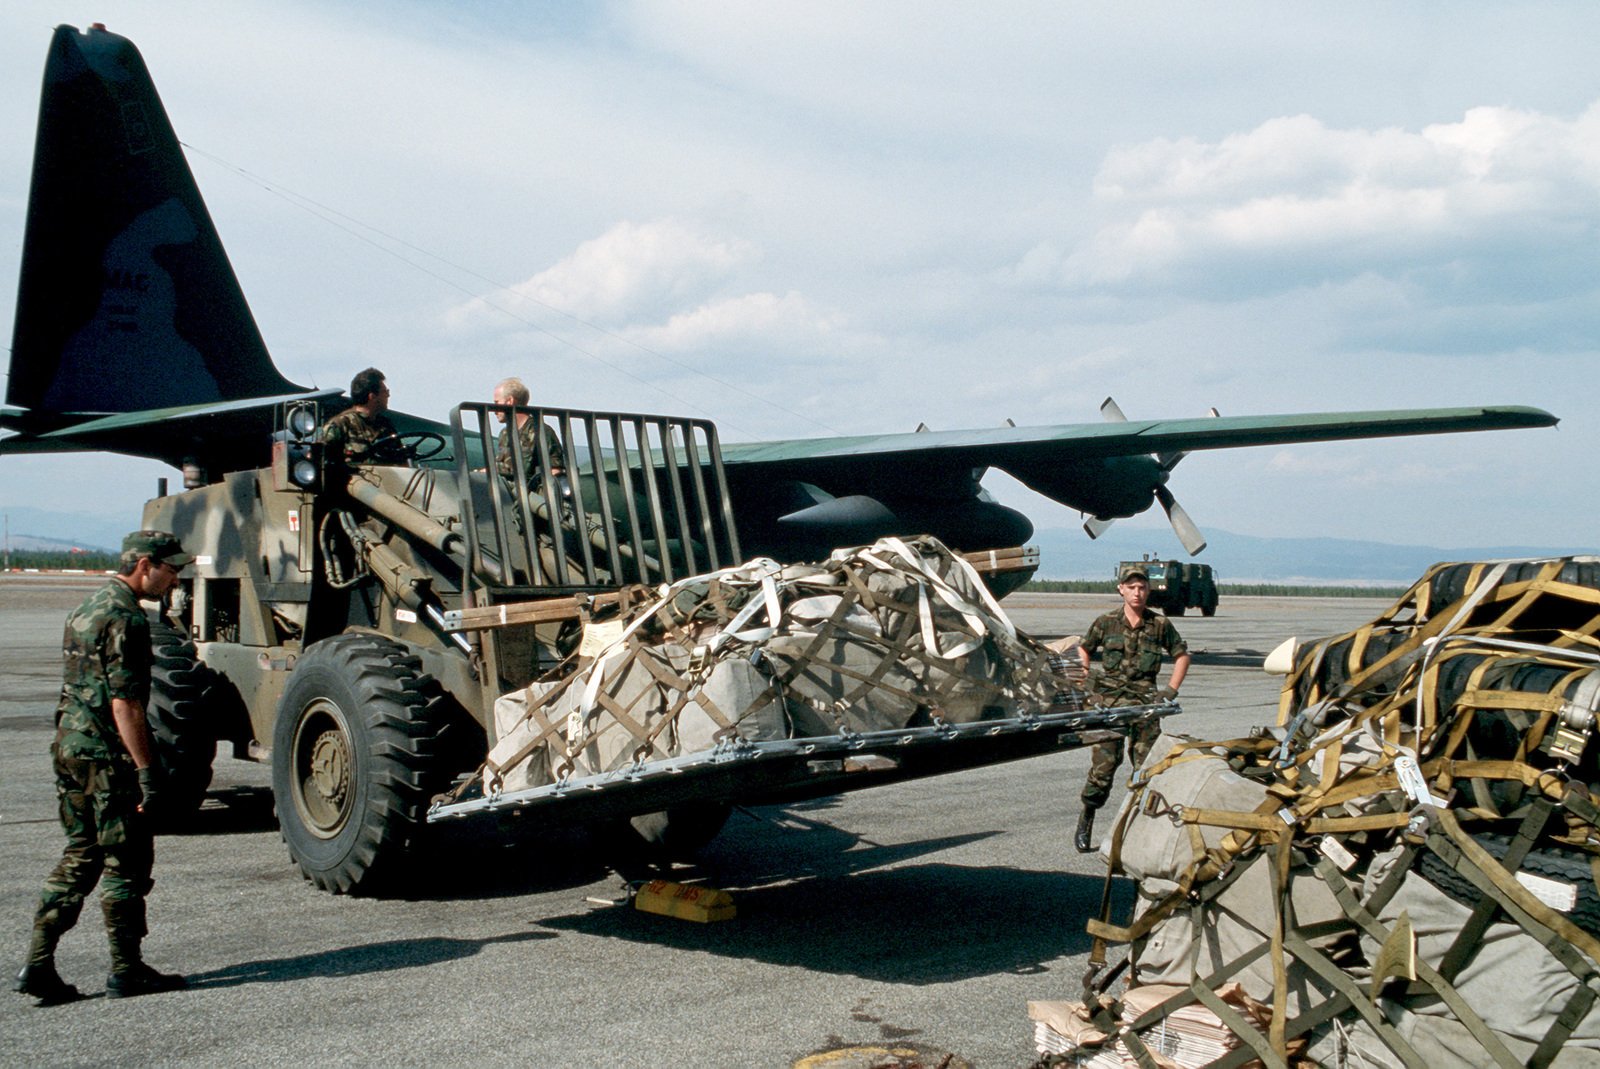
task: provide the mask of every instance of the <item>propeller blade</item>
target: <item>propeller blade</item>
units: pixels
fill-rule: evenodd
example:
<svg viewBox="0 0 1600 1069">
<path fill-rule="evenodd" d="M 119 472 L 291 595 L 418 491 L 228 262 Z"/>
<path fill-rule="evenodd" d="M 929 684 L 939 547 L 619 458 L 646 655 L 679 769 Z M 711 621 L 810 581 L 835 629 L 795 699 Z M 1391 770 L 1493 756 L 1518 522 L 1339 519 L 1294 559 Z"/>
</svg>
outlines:
<svg viewBox="0 0 1600 1069">
<path fill-rule="evenodd" d="M 1169 489 L 1164 485 L 1156 488 L 1155 495 L 1162 505 L 1177 536 L 1187 552 L 1192 556 L 1197 555 L 1206 547 L 1207 543 L 1204 536 L 1188 515 L 1177 502 Z"/>
<path fill-rule="evenodd" d="M 1126 417 L 1113 398 L 1108 396 L 1102 403 L 1100 410 L 1103 420 L 1110 422 L 1128 422 Z"/>
<path fill-rule="evenodd" d="M 1094 517 L 1090 517 L 1084 521 L 1083 528 L 1091 539 L 1097 538 L 1112 526 L 1113 520 L 1104 520 Z"/>
<path fill-rule="evenodd" d="M 1170 472 L 1187 454 L 1186 450 L 1177 452 L 1157 454 L 1157 460 L 1163 470 Z M 1206 412 L 1207 418 L 1220 418 L 1220 414 L 1217 408 L 1211 406 Z"/>
</svg>

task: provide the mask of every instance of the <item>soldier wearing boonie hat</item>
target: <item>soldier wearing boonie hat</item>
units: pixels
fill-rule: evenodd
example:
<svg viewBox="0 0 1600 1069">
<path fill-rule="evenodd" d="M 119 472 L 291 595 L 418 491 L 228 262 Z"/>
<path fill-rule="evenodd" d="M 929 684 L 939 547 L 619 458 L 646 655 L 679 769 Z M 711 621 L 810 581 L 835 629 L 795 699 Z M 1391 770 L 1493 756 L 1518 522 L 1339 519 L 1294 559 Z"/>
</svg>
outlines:
<svg viewBox="0 0 1600 1069">
<path fill-rule="evenodd" d="M 83 996 L 57 974 L 53 954 L 62 935 L 76 923 L 85 899 L 98 882 L 112 955 L 106 995 L 115 998 L 175 990 L 187 986 L 184 977 L 159 973 L 144 962 L 139 948 L 147 931 L 145 900 L 152 884 L 153 852 L 152 819 L 160 814 L 160 784 L 144 708 L 149 698 L 152 657 L 149 624 L 140 600 L 161 598 L 176 584 L 179 571 L 194 560 L 172 533 L 143 529 L 125 536 L 117 575 L 70 614 L 64 630 L 64 683 L 56 714 L 57 733 L 51 749 L 66 845 L 61 860 L 47 877 L 35 917 L 28 957 L 13 987 L 45 1005 L 72 1001 Z"/>
</svg>

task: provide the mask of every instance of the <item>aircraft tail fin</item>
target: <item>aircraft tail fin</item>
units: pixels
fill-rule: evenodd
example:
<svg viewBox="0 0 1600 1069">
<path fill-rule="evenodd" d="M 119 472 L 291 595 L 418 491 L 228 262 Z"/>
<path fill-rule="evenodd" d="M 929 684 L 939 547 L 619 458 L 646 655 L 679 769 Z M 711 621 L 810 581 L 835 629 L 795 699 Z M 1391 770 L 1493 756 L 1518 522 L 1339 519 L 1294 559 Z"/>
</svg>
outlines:
<svg viewBox="0 0 1600 1069">
<path fill-rule="evenodd" d="M 116 413 L 292 394 L 306 389 L 283 378 L 271 360 L 140 53 L 131 42 L 96 25 L 84 33 L 64 24 L 55 31 L 45 68 L 6 399 L 41 421 L 53 414 Z"/>
</svg>

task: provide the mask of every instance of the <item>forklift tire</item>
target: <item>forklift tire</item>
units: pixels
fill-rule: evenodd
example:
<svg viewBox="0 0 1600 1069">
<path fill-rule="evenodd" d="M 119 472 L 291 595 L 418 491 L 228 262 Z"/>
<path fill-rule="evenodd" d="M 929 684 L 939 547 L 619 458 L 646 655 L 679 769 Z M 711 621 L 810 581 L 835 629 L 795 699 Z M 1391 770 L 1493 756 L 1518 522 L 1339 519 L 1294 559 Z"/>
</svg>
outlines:
<svg viewBox="0 0 1600 1069">
<path fill-rule="evenodd" d="M 218 739 L 210 701 L 218 681 L 214 672 L 198 660 L 195 646 L 182 631 L 163 621 L 151 624 L 152 664 L 150 698 L 146 712 L 157 763 L 161 770 L 163 801 L 167 803 L 164 824 L 180 826 L 200 807 L 210 783 Z"/>
<path fill-rule="evenodd" d="M 393 877 L 423 829 L 429 800 L 448 774 L 441 759 L 445 722 L 441 687 L 422 670 L 420 659 L 401 644 L 374 634 L 347 633 L 310 645 L 293 669 L 278 710 L 273 739 L 273 788 L 282 837 L 302 875 L 322 889 L 337 894 L 372 891 Z"/>
</svg>

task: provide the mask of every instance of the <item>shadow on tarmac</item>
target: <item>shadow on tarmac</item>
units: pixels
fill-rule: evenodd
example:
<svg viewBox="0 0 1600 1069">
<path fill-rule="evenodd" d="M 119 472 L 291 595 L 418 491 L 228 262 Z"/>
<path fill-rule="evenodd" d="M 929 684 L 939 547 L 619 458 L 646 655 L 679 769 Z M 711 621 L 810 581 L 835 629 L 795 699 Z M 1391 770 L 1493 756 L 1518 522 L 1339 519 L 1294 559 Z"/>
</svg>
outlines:
<svg viewBox="0 0 1600 1069">
<path fill-rule="evenodd" d="M 1090 876 L 1009 868 L 978 868 L 932 863 L 842 876 L 820 876 L 778 885 L 735 891 L 738 916 L 730 921 L 702 925 L 651 915 L 624 906 L 547 919 L 545 927 L 892 983 L 921 984 L 950 982 L 1003 973 L 1043 972 L 1051 960 L 1088 951 L 1091 942 L 1083 922 L 1098 906 L 1102 880 Z M 1132 886 L 1119 880 L 1113 916 L 1125 916 L 1132 899 Z"/>
<path fill-rule="evenodd" d="M 186 975 L 191 988 L 222 988 L 257 983 L 282 983 L 321 977 L 343 977 L 377 973 L 385 973 L 472 957 L 488 945 L 516 943 L 557 938 L 552 932 L 527 931 L 478 940 L 441 937 L 395 940 L 343 948 L 322 953 L 246 962 L 220 969 Z"/>
<path fill-rule="evenodd" d="M 1091 942 L 1083 920 L 1097 910 L 1104 880 L 1095 876 L 1004 867 L 971 867 L 938 862 L 904 865 L 905 861 L 989 838 L 999 832 L 981 832 L 894 844 L 878 844 L 802 816 L 790 807 L 736 814 L 727 831 L 702 854 L 698 867 L 667 875 L 680 881 L 703 877 L 709 885 L 733 891 L 739 915 L 730 921 L 702 925 L 660 917 L 622 906 L 544 919 L 544 927 L 896 983 L 941 983 L 1003 973 L 1042 972 L 1054 958 L 1087 952 Z M 1113 917 L 1125 917 L 1132 905 L 1133 884 L 1118 879 L 1113 890 Z"/>
<path fill-rule="evenodd" d="M 158 827 L 158 833 L 171 836 L 208 836 L 256 833 L 277 830 L 273 792 L 267 787 L 233 786 L 209 791 L 200 808 L 175 820 L 170 820 Z"/>
<path fill-rule="evenodd" d="M 405 882 L 372 892 L 377 897 L 411 900 L 482 900 L 581 887 L 611 878 L 619 885 L 664 877 L 681 881 L 703 877 L 718 887 L 746 886 L 825 874 L 842 875 L 868 868 L 876 868 L 987 838 L 999 832 L 983 832 L 891 845 L 870 844 L 854 834 L 798 814 L 832 808 L 835 798 L 798 805 L 736 811 L 721 834 L 691 861 L 654 860 L 642 845 L 619 847 L 617 837 L 602 827 L 578 825 L 543 829 L 525 820 L 450 825 L 421 845 L 418 862 Z"/>
</svg>

